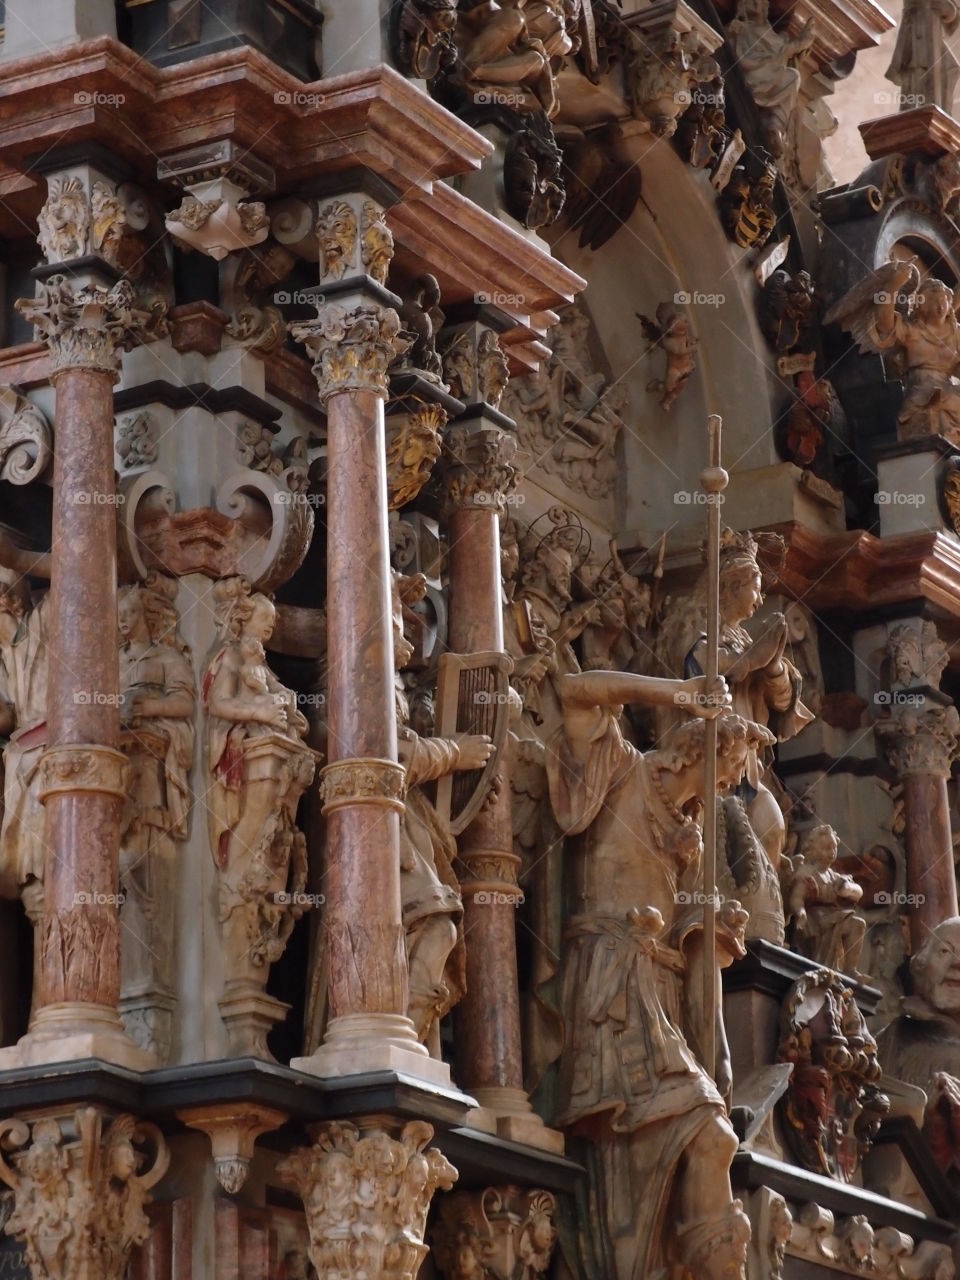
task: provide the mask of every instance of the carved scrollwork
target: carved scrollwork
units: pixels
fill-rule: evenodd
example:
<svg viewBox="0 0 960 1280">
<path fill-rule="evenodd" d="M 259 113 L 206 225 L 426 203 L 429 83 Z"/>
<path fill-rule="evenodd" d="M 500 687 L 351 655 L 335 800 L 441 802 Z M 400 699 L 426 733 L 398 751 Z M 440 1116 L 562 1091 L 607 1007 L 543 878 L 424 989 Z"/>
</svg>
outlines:
<svg viewBox="0 0 960 1280">
<path fill-rule="evenodd" d="M 165 1175 L 170 1153 L 158 1128 L 123 1114 L 112 1118 L 89 1106 L 68 1119 L 63 1116 L 5 1120 L 0 1126 L 0 1150 L 10 1154 L 0 1160 L 0 1179 L 14 1191 L 14 1209 L 6 1225 L 6 1233 L 23 1242 L 31 1275 L 44 1280 L 70 1280 L 82 1276 L 96 1276 L 98 1280 L 123 1280 L 133 1247 L 146 1241 L 151 1227 L 144 1210 L 151 1188 Z"/>
<path fill-rule="evenodd" d="M 322 769 L 320 790 L 324 813 L 349 805 L 378 805 L 402 813 L 404 808 L 405 769 L 393 760 L 372 758 L 351 758 L 334 762 Z"/>
<path fill-rule="evenodd" d="M 52 458 L 52 433 L 50 425 L 42 411 L 25 397 L 19 394 L 11 387 L 0 388 L 0 478 L 17 485 L 25 485 L 42 475 Z"/>
<path fill-rule="evenodd" d="M 353 1124 L 336 1122 L 319 1125 L 313 1130 L 314 1146 L 296 1150 L 277 1165 L 279 1175 L 297 1191 L 304 1203 L 310 1237 L 310 1258 L 319 1275 L 352 1274 L 389 1277 L 393 1280 L 413 1280 L 428 1250 L 423 1242 L 427 1213 L 436 1190 L 452 1188 L 458 1173 L 439 1151 L 425 1149 L 433 1136 L 433 1128 L 423 1121 L 413 1121 L 404 1126 L 397 1139 L 382 1131 L 360 1132 Z"/>
<path fill-rule="evenodd" d="M 152 416 L 146 412 L 139 412 L 129 417 L 118 425 L 116 450 L 122 469 L 129 470 L 154 463 L 157 459 L 158 449 Z"/>
<path fill-rule="evenodd" d="M 554 1221 L 557 1200 L 550 1192 L 505 1186 L 478 1192 L 458 1192 L 445 1196 L 440 1203 L 431 1238 L 434 1260 L 445 1280 L 470 1280 L 479 1275 L 495 1280 L 535 1280 L 546 1273 L 552 1257 L 557 1237 Z"/>
<path fill-rule="evenodd" d="M 270 591 L 289 579 L 303 561 L 313 536 L 314 522 L 313 509 L 304 490 L 306 474 L 302 459 L 296 456 L 278 472 L 246 470 L 232 474 L 220 487 L 217 496 L 217 510 L 233 518 L 247 522 L 253 531 L 262 525 L 262 510 L 265 504 L 271 520 L 267 535 L 251 537 L 247 546 L 240 554 L 236 569 L 261 590 Z"/>
</svg>

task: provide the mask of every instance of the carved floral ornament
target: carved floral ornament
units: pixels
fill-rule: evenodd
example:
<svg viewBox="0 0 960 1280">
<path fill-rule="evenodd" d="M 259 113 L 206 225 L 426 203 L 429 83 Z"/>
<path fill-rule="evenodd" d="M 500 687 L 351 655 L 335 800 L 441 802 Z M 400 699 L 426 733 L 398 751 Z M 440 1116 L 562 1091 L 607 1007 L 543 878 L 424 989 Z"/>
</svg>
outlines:
<svg viewBox="0 0 960 1280">
<path fill-rule="evenodd" d="M 123 1114 L 110 1119 L 92 1106 L 74 1113 L 29 1120 L 10 1119 L 0 1123 L 0 1179 L 14 1191 L 14 1209 L 6 1225 L 6 1233 L 23 1242 L 31 1276 L 45 1280 L 123 1280 L 133 1247 L 146 1241 L 151 1226 L 143 1208 L 150 1200 L 149 1191 L 163 1177 L 169 1162 L 169 1152 L 158 1128 Z"/>
<path fill-rule="evenodd" d="M 37 337 L 47 345 L 53 360 L 52 376 L 71 368 L 83 368 L 118 375 L 120 368 L 119 353 L 129 348 L 144 333 L 151 318 L 149 313 L 136 307 L 134 291 L 128 281 L 122 280 L 109 289 L 98 285 L 86 285 L 76 288 L 63 276 L 58 275 L 38 284 L 36 297 L 29 299 L 18 299 L 15 306 L 34 327 Z"/>
<path fill-rule="evenodd" d="M 100 179 L 93 181 L 89 194 L 81 178 L 56 176 L 50 180 L 47 198 L 38 216 L 38 242 L 48 263 L 63 262 L 82 257 L 88 253 L 95 254 L 114 264 L 120 244 L 127 227 L 127 216 L 124 201 L 110 185 Z"/>
<path fill-rule="evenodd" d="M 127 797 L 126 782 L 127 761 L 123 753 L 99 744 L 71 744 L 51 748 L 43 756 L 40 762 L 39 798 L 44 802 L 52 795 L 82 792 L 98 793 L 123 799 Z"/>
<path fill-rule="evenodd" d="M 877 1280 L 954 1280 L 955 1268 L 949 1246 L 925 1240 L 916 1245 L 912 1237 L 892 1226 L 874 1227 L 865 1216 L 860 1214 L 837 1220 L 831 1211 L 814 1203 L 807 1203 L 795 1214 L 786 1245 L 786 1252 L 817 1266 L 840 1270 L 845 1274 L 868 1275 Z M 781 1280 L 782 1272 L 773 1275 L 773 1280 Z"/>
<path fill-rule="evenodd" d="M 450 1190 L 458 1173 L 440 1152 L 426 1149 L 433 1136 L 433 1128 L 422 1120 L 406 1123 L 397 1138 L 381 1130 L 362 1130 L 350 1123 L 331 1123 L 315 1126 L 313 1147 L 297 1149 L 277 1165 L 278 1174 L 297 1191 L 304 1203 L 310 1239 L 309 1256 L 319 1276 L 327 1280 L 348 1275 L 378 1277 L 382 1280 L 413 1280 L 429 1249 L 424 1243 L 426 1217 L 436 1190 Z"/>
</svg>

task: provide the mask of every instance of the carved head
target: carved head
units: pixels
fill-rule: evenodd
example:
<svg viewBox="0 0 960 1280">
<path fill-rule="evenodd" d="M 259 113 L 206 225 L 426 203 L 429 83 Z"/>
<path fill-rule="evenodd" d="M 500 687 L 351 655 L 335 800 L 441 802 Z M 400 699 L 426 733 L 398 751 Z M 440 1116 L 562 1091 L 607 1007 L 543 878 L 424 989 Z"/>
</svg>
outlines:
<svg viewBox="0 0 960 1280">
<path fill-rule="evenodd" d="M 514 519 L 500 516 L 500 538 L 501 572 L 508 597 L 512 598 L 520 563 L 520 542 L 518 528 Z"/>
<path fill-rule="evenodd" d="M 322 208 L 319 212 L 316 232 L 319 243 L 323 276 L 340 279 L 345 273 L 355 248 L 357 237 L 357 225 L 356 216 L 351 206 L 343 201 L 333 201 Z"/>
<path fill-rule="evenodd" d="M 422 600 L 426 590 L 426 580 L 423 574 L 404 575 L 392 569 L 391 579 L 392 613 L 395 669 L 400 672 L 414 657 L 415 647 L 406 636 L 407 627 L 413 625 L 414 617 L 412 606 Z"/>
<path fill-rule="evenodd" d="M 150 638 L 139 583 L 122 587 L 118 594 L 118 629 L 121 642 L 127 643 L 135 639 L 145 641 Z"/>
<path fill-rule="evenodd" d="M 240 576 L 218 580 L 213 591 L 217 602 L 217 620 L 220 637 L 236 641 L 243 639 L 265 642 L 272 634 L 276 620 L 276 611 L 271 599 L 262 593 L 253 591 L 250 582 Z"/>
<path fill-rule="evenodd" d="M 922 284 L 915 302 L 916 313 L 920 319 L 932 322 L 943 322 L 951 312 L 953 305 L 953 292 L 944 282 L 929 277 Z"/>
<path fill-rule="evenodd" d="M 22 620 L 26 612 L 26 608 L 22 594 L 12 585 L 4 584 L 0 579 L 0 644 L 13 644 Z"/>
<path fill-rule="evenodd" d="M 833 828 L 827 824 L 821 824 L 812 829 L 808 834 L 802 845 L 803 858 L 825 871 L 835 863 L 838 853 L 838 838 Z"/>
<path fill-rule="evenodd" d="M 933 1009 L 960 1021 L 960 917 L 952 917 L 944 921 L 933 930 L 910 962 L 910 970 L 917 995 Z"/>
<path fill-rule="evenodd" d="M 722 789 L 735 786 L 741 782 L 752 754 L 775 742 L 775 736 L 762 726 L 730 710 L 717 717 L 717 784 Z M 673 772 L 680 772 L 686 768 L 702 771 L 705 747 L 705 720 L 692 718 L 680 724 L 671 735 L 667 746 L 657 752 L 664 760 L 665 766 Z"/>
</svg>

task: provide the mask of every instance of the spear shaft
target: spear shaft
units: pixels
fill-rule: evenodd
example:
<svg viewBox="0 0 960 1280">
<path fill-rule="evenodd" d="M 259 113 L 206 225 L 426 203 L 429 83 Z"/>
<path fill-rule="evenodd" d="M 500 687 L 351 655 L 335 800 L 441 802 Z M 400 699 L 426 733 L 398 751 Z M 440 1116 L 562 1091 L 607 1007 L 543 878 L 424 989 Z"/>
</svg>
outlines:
<svg viewBox="0 0 960 1280">
<path fill-rule="evenodd" d="M 716 843 L 717 773 L 717 720 L 712 718 L 705 725 L 705 785 L 703 831 L 703 869 L 704 957 L 703 980 L 704 1020 L 704 1065 L 712 1078 L 716 1073 L 717 1026 L 716 899 L 717 852 Z M 721 416 L 713 414 L 708 417 L 709 449 L 709 466 L 701 473 L 701 486 L 707 497 L 707 620 L 705 675 L 707 690 L 712 691 L 717 685 L 719 673 L 719 567 L 721 494 L 729 479 L 721 464 Z"/>
</svg>

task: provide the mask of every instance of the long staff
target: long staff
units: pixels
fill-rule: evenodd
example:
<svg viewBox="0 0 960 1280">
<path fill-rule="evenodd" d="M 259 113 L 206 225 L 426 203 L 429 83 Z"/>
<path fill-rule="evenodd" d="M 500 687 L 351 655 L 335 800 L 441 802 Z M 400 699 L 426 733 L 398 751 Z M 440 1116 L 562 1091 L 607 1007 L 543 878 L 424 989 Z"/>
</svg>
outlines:
<svg viewBox="0 0 960 1280">
<path fill-rule="evenodd" d="M 716 888 L 717 866 L 716 831 L 717 777 L 717 720 L 709 719 L 705 727 L 705 804 L 703 824 L 703 887 L 704 943 L 703 993 L 705 1017 L 704 1064 L 712 1078 L 716 1072 L 717 986 L 716 942 Z M 721 466 L 721 416 L 712 413 L 708 420 L 709 444 L 709 465 L 701 474 L 702 489 L 707 495 L 707 637 L 705 676 L 708 694 L 716 688 L 719 672 L 719 568 L 721 495 L 728 482 L 728 476 Z"/>
</svg>

